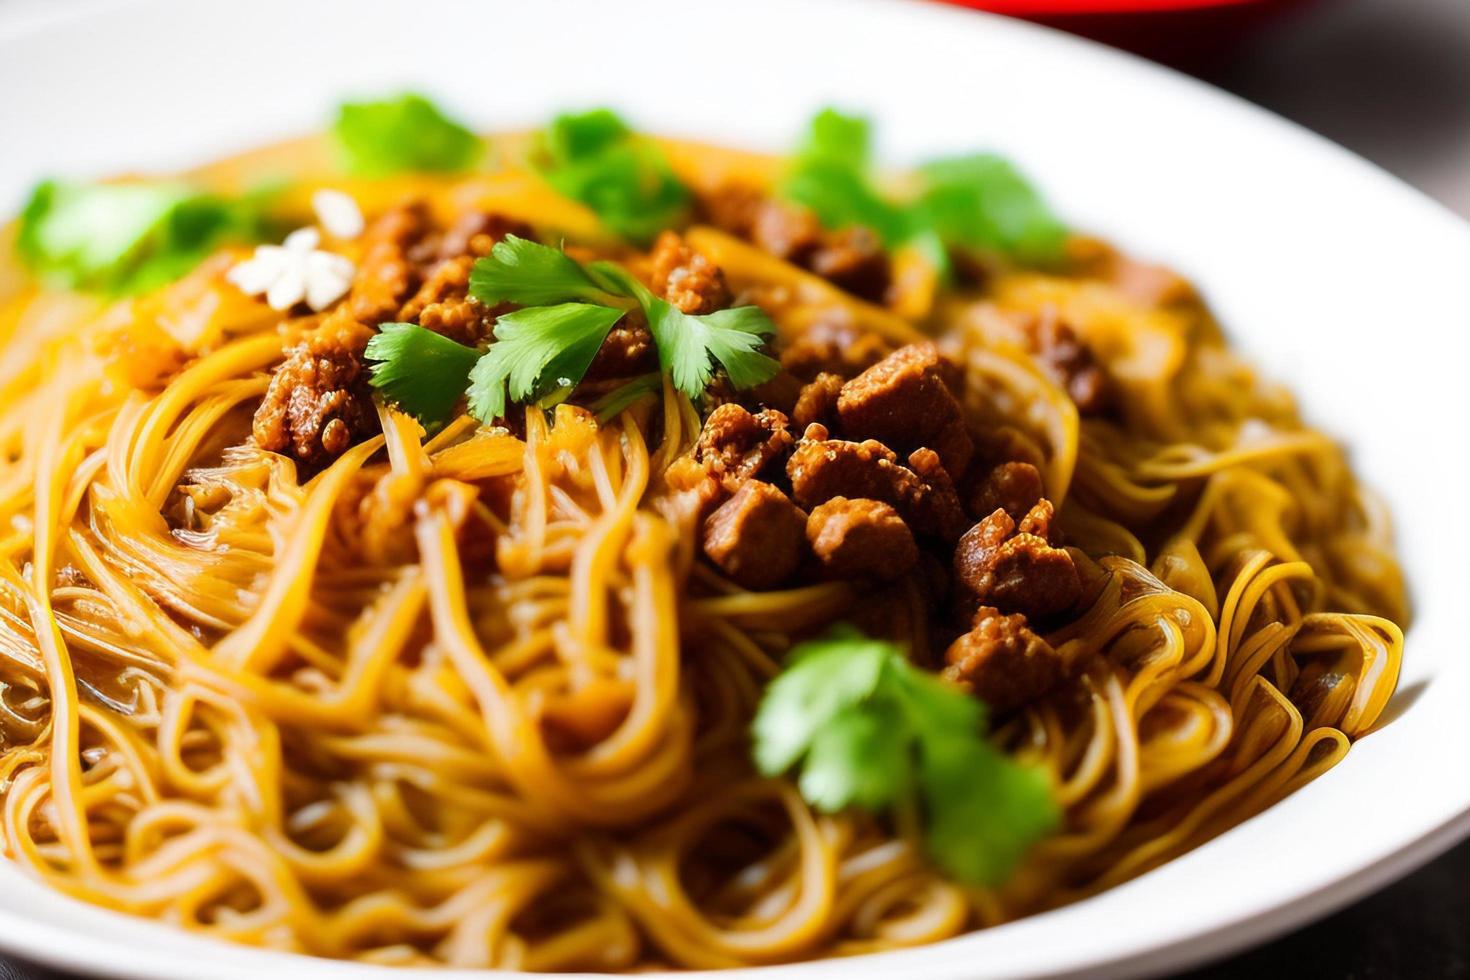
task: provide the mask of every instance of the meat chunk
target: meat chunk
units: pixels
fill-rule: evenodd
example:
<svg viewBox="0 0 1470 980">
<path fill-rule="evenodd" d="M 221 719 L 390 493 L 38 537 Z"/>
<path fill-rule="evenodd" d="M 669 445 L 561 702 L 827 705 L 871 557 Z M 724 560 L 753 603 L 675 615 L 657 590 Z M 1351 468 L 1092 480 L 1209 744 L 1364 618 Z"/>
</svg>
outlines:
<svg viewBox="0 0 1470 980">
<path fill-rule="evenodd" d="M 770 467 L 778 466 L 793 445 L 794 439 L 788 429 L 789 421 L 783 413 L 769 409 L 753 414 L 738 403 L 728 402 L 715 409 L 706 420 L 695 448 L 695 459 L 730 492 L 735 492 L 749 479 L 760 476 Z"/>
<path fill-rule="evenodd" d="M 428 232 L 429 220 L 427 209 L 420 203 L 393 208 L 376 218 L 368 227 L 363 236 L 363 252 L 349 294 L 347 304 L 354 318 L 361 323 L 373 326 L 391 319 L 417 286 L 418 271 L 410 255 L 413 247 Z"/>
<path fill-rule="evenodd" d="M 877 441 L 855 442 L 828 438 L 828 432 L 822 425 L 810 425 L 786 465 L 794 498 L 803 507 L 812 508 L 836 497 L 862 498 L 880 501 L 894 507 L 917 534 L 952 542 L 961 535 L 967 523 L 952 486 L 931 484 L 910 468 L 900 464 L 895 453 Z"/>
<path fill-rule="evenodd" d="M 967 499 L 969 514 L 981 520 L 998 509 L 1003 510 L 1013 519 L 1019 521 L 1044 497 L 1045 490 L 1040 471 L 1032 463 L 1012 461 L 996 465 L 981 479 L 974 482 Z"/>
<path fill-rule="evenodd" d="M 1007 713 L 1029 703 L 1055 687 L 1065 676 L 1065 666 L 1054 648 L 1029 628 L 1025 617 L 1018 614 L 1006 615 L 986 605 L 976 612 L 971 630 L 960 637 L 946 650 L 943 676 L 983 700 L 997 713 Z"/>
<path fill-rule="evenodd" d="M 867 228 L 853 227 L 824 235 L 821 244 L 813 251 L 807 264 L 811 271 L 848 292 L 873 302 L 881 303 L 888 291 L 892 278 L 890 260 L 879 239 Z"/>
<path fill-rule="evenodd" d="M 509 235 L 530 239 L 534 238 L 534 231 L 527 223 L 498 214 L 476 210 L 470 210 L 460 214 L 445 231 L 439 242 L 436 254 L 440 260 L 448 260 L 466 256 L 476 258 L 488 256 L 495 244 Z"/>
<path fill-rule="evenodd" d="M 835 230 L 824 229 L 814 213 L 806 208 L 771 199 L 755 188 L 730 184 L 705 197 L 702 208 L 713 223 L 777 257 L 821 276 L 840 288 L 874 302 L 882 302 L 891 282 L 891 261 L 877 237 L 869 228 L 853 227 Z"/>
<path fill-rule="evenodd" d="M 269 451 L 286 453 L 311 466 L 326 465 L 377 426 L 367 371 L 360 357 L 373 331 L 352 319 L 341 307 L 291 349 L 274 375 L 253 420 L 252 431 L 255 444 Z"/>
<path fill-rule="evenodd" d="M 1049 376 L 1066 391 L 1083 416 L 1093 416 L 1107 413 L 1114 404 L 1113 381 L 1092 350 L 1073 329 L 1051 310 L 1029 321 L 1027 332 L 1029 346 Z"/>
<path fill-rule="evenodd" d="M 631 311 L 618 322 L 604 339 L 585 375 L 589 381 L 623 378 L 646 373 L 657 368 L 653 337 L 641 312 Z"/>
<path fill-rule="evenodd" d="M 653 291 L 686 314 L 701 316 L 729 306 L 731 295 L 721 271 L 711 260 L 688 245 L 680 235 L 670 230 L 660 233 L 651 253 L 651 282 Z"/>
<path fill-rule="evenodd" d="M 960 535 L 969 523 L 954 485 L 935 450 L 922 447 L 909 454 L 907 462 L 909 468 L 924 481 L 929 489 L 925 501 L 924 508 L 928 516 L 926 522 L 939 529 L 939 536 L 947 541 L 953 541 Z"/>
<path fill-rule="evenodd" d="M 468 280 L 474 256 L 462 256 L 441 262 L 404 306 L 399 309 L 396 318 L 398 322 L 413 322 L 466 346 L 474 346 L 489 335 L 493 325 L 494 313 L 468 296 Z"/>
<path fill-rule="evenodd" d="M 834 497 L 813 509 L 806 523 L 806 536 L 813 552 L 828 577 L 842 579 L 864 578 L 885 581 L 899 577 L 909 571 L 918 561 L 919 553 L 911 531 L 895 509 L 889 504 L 874 500 Z"/>
<path fill-rule="evenodd" d="M 1050 502 L 1043 499 L 1018 522 L 1000 508 L 974 526 L 961 537 L 954 554 L 954 569 L 957 581 L 979 605 L 994 607 L 1006 613 L 1020 613 L 1035 622 L 1070 610 L 1081 598 L 1082 584 L 1071 555 L 1050 543 L 1053 511 Z"/>
<path fill-rule="evenodd" d="M 791 414 L 792 422 L 803 430 L 808 424 L 819 423 L 828 426 L 835 424 L 837 417 L 837 401 L 844 382 L 842 377 L 836 374 L 823 372 L 810 382 L 801 387 Z"/>
<path fill-rule="evenodd" d="M 877 363 L 892 352 L 891 346 L 875 334 L 859 331 L 847 324 L 825 320 L 817 323 L 786 345 L 781 353 L 781 363 L 785 370 L 803 379 L 813 379 L 822 373 L 832 373 L 844 379 L 851 378 Z"/>
<path fill-rule="evenodd" d="M 947 364 L 932 343 L 923 342 L 901 348 L 844 385 L 838 401 L 838 410 L 844 432 L 850 436 L 877 439 L 892 447 L 909 450 L 925 445 L 936 450 L 952 478 L 962 479 L 974 453 L 974 445 L 960 405 L 945 378 Z"/>
<path fill-rule="evenodd" d="M 703 529 L 703 547 L 706 555 L 730 579 L 748 589 L 763 589 L 775 587 L 791 576 L 800 564 L 805 539 L 806 515 L 778 488 L 759 480 L 746 480 L 732 496 L 706 518 Z"/>
</svg>

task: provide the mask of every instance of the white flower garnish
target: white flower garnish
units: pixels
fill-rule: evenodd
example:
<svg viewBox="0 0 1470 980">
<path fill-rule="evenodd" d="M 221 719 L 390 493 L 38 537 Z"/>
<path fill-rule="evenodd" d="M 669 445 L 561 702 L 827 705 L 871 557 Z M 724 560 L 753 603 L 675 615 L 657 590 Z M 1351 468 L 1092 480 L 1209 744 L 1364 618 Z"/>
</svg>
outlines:
<svg viewBox="0 0 1470 980">
<path fill-rule="evenodd" d="M 257 247 L 252 257 L 236 265 L 227 273 L 226 278 L 248 296 L 264 295 L 267 302 L 273 309 L 286 310 L 303 300 L 315 311 L 321 311 L 345 295 L 355 273 L 355 265 L 345 257 L 319 250 L 320 234 L 315 228 L 303 228 L 291 233 L 281 245 L 262 245 Z"/>
<path fill-rule="evenodd" d="M 344 192 L 330 189 L 320 189 L 313 194 L 311 203 L 319 223 L 328 234 L 339 239 L 353 239 L 362 233 L 365 227 L 365 219 L 355 200 Z"/>
</svg>

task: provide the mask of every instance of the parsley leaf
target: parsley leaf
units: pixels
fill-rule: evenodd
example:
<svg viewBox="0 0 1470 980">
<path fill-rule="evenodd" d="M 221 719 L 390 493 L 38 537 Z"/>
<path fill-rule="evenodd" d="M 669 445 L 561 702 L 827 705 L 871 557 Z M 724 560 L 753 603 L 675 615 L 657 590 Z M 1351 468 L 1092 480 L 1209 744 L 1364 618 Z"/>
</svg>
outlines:
<svg viewBox="0 0 1470 980">
<path fill-rule="evenodd" d="M 1042 264 L 1053 262 L 1061 253 L 1067 230 L 1046 205 L 1040 195 L 1007 160 L 989 153 L 935 160 L 919 169 L 926 185 L 916 205 L 924 223 L 933 228 L 943 240 L 974 248 L 997 250 L 1027 262 Z"/>
<path fill-rule="evenodd" d="M 36 276 L 52 286 L 117 295 L 131 294 L 158 287 L 186 273 L 226 240 L 252 240 L 262 236 L 265 222 L 260 199 L 248 197 L 232 200 L 200 192 L 180 183 L 83 184 L 47 180 L 36 187 L 22 212 L 16 246 L 19 257 Z"/>
<path fill-rule="evenodd" d="M 721 364 L 734 387 L 744 389 L 763 383 L 780 371 L 779 363 L 759 350 L 766 337 L 774 333 L 774 326 L 764 312 L 753 306 L 723 310 L 700 316 L 685 314 L 664 300 L 655 299 L 644 308 L 665 371 L 671 375 L 675 387 L 691 398 L 699 398 L 712 380 L 714 367 L 712 360 Z"/>
<path fill-rule="evenodd" d="M 508 402 L 524 403 L 539 400 L 544 407 L 564 400 L 580 381 L 607 335 L 626 310 L 581 303 L 565 303 L 553 306 L 532 307 L 499 316 L 495 328 L 496 341 L 470 371 L 469 406 L 471 414 L 486 424 L 505 415 Z"/>
<path fill-rule="evenodd" d="M 1035 841 L 1057 826 L 1059 812 L 1044 775 L 1014 762 L 983 737 L 984 705 L 908 662 L 897 645 L 865 637 L 848 625 L 794 648 L 785 669 L 767 688 L 753 724 L 753 757 L 760 772 L 773 777 L 799 765 L 798 788 L 813 806 L 828 813 L 850 807 L 879 811 L 915 798 L 922 806 L 926 824 L 925 845 L 934 861 L 958 881 L 982 885 L 1001 883 Z"/>
<path fill-rule="evenodd" d="M 540 138 L 531 162 L 557 191 L 592 208 L 607 227 L 619 235 L 639 243 L 650 241 L 659 231 L 679 222 L 689 205 L 690 195 L 657 147 L 636 135 L 619 116 L 607 109 L 558 115 Z"/>
<path fill-rule="evenodd" d="M 560 250 L 508 234 L 493 247 L 489 256 L 477 261 L 471 269 L 470 293 L 482 303 L 490 307 L 504 301 L 526 306 L 535 306 L 578 300 L 617 305 L 617 301 L 591 277 L 583 266 Z"/>
<path fill-rule="evenodd" d="M 453 172 L 465 170 L 474 165 L 483 153 L 483 144 L 473 132 L 446 116 L 430 99 L 415 93 L 405 93 L 395 97 L 373 101 L 342 103 L 332 130 L 345 166 L 349 171 L 363 176 L 378 177 L 403 172 Z"/>
<path fill-rule="evenodd" d="M 416 324 L 395 322 L 382 324 L 365 348 L 365 359 L 372 364 L 370 383 L 383 394 L 384 399 L 414 417 L 428 430 L 446 420 L 465 391 L 471 371 L 480 357 L 481 353 Z"/>
</svg>

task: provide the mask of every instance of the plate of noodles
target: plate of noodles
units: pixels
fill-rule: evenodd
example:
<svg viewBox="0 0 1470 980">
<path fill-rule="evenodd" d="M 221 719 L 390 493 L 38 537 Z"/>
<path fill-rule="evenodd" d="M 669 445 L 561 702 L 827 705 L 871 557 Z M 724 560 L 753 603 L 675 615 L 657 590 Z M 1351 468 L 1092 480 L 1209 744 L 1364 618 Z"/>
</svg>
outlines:
<svg viewBox="0 0 1470 980">
<path fill-rule="evenodd" d="M 1469 661 L 1459 623 L 1470 538 L 1457 498 L 1470 477 L 1452 427 L 1464 415 L 1454 335 L 1470 241 L 1465 224 L 1372 167 L 1255 109 L 1130 57 L 1021 23 L 907 3 L 699 4 L 256 3 L 250 11 L 178 1 L 89 4 L 1 40 L 0 123 L 6 225 L 0 239 L 0 840 L 0 951 L 87 974 L 134 978 L 429 977 L 448 969 L 582 974 L 677 970 L 741 977 L 1035 977 L 1159 973 L 1289 929 L 1426 862 L 1470 829 Z"/>
</svg>

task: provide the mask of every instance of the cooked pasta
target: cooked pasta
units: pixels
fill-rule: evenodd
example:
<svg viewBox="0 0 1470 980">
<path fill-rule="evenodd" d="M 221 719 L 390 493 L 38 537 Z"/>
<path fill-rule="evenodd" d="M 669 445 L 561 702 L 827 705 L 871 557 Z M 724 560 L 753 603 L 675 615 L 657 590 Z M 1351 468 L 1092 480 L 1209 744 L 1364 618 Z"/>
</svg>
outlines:
<svg viewBox="0 0 1470 980">
<path fill-rule="evenodd" d="M 807 254 L 781 253 L 720 212 L 718 195 L 733 183 L 769 195 L 779 161 L 678 143 L 661 149 L 695 206 L 651 252 L 609 235 L 593 208 L 521 160 L 524 138 L 504 138 L 494 167 L 462 174 L 345 178 L 311 140 L 193 174 L 200 187 L 234 195 L 260 175 L 291 174 L 273 213 L 305 220 L 315 190 L 344 191 L 369 218 L 365 234 L 325 240 L 357 273 L 344 299 L 277 312 L 231 278 L 250 251 L 228 243 L 177 280 L 120 299 L 49 287 L 22 272 L 1 309 L 0 768 L 5 849 L 25 871 L 78 899 L 241 943 L 383 964 L 610 971 L 759 965 L 932 943 L 1085 897 L 1143 873 L 1251 817 L 1338 763 L 1379 718 L 1396 684 L 1408 611 L 1386 516 L 1332 440 L 1301 422 L 1290 396 L 1233 353 L 1203 304 L 1182 280 L 1075 234 L 1050 264 L 980 250 L 941 274 L 918 249 L 892 246 L 882 295 Z M 1053 529 L 1020 523 L 1034 565 L 1065 566 L 1080 592 L 1024 619 L 998 599 L 956 626 L 955 536 L 880 498 L 860 524 L 915 552 L 906 570 L 843 572 L 815 536 L 798 480 L 757 452 L 712 470 L 708 417 L 722 402 L 801 417 L 795 394 L 832 397 L 815 429 L 791 427 L 780 454 L 833 439 L 864 376 L 789 380 L 801 340 L 837 331 L 839 357 L 872 345 L 884 359 L 934 343 L 964 416 L 967 468 L 933 445 L 964 498 L 967 473 L 1037 473 Z M 792 775 L 763 775 L 750 757 L 751 722 L 788 649 L 844 620 L 902 647 L 909 662 L 991 695 L 991 745 L 1043 777 L 1060 817 L 1004 880 L 982 885 L 950 874 L 926 852 L 923 805 L 821 807 Z M 774 321 L 782 375 L 745 387 L 721 361 L 706 396 L 693 398 L 668 370 L 570 374 L 558 400 L 517 398 L 488 425 L 460 406 L 427 427 L 369 382 L 362 343 L 385 322 L 407 322 L 480 350 L 511 341 L 474 330 L 508 314 L 466 296 L 468 270 L 496 243 L 537 238 L 595 270 L 608 259 L 696 317 L 712 280 Z M 975 677 L 950 648 L 987 628 L 1032 636 L 1057 676 L 1018 694 L 1013 677 Z M 796 518 L 797 570 L 709 525 L 724 500 Z M 875 435 L 892 471 L 939 495 L 934 465 Z M 761 499 L 735 465 L 766 465 Z M 460 233 L 464 213 L 495 217 Z M 1040 602 L 1025 582 L 1016 609 Z M 661 248 L 684 264 L 662 271 Z"/>
</svg>

